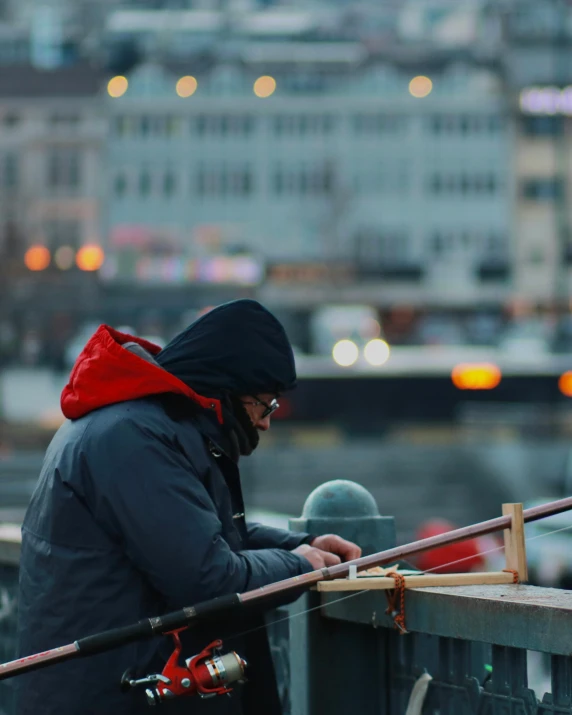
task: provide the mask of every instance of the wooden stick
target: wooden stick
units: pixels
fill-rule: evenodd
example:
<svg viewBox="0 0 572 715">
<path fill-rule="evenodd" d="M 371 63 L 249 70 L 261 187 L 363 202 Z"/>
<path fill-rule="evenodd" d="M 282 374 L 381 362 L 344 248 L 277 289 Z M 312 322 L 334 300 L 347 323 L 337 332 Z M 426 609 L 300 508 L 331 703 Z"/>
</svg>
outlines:
<svg viewBox="0 0 572 715">
<path fill-rule="evenodd" d="M 446 586 L 469 585 L 504 584 L 513 583 L 513 574 L 506 572 L 477 572 L 473 573 L 445 574 L 431 574 L 405 577 L 405 588 L 416 588 Z M 390 590 L 395 588 L 395 582 L 393 578 L 385 577 L 359 577 L 355 579 L 340 579 L 318 582 L 317 591 L 325 592 L 371 590 Z"/>
<path fill-rule="evenodd" d="M 504 516 L 511 515 L 511 527 L 504 530 L 505 555 L 506 561 L 506 568 L 517 571 L 520 582 L 528 582 L 528 576 L 524 527 L 523 505 L 520 503 L 507 503 L 502 505 L 502 511 Z"/>
</svg>

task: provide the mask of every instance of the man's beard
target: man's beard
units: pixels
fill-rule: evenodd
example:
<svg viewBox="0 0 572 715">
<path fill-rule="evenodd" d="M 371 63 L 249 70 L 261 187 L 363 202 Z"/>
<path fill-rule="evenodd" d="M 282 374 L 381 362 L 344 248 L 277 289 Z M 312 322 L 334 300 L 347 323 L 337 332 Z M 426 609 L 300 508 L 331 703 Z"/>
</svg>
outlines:
<svg viewBox="0 0 572 715">
<path fill-rule="evenodd" d="M 255 427 L 244 405 L 239 397 L 234 395 L 229 395 L 227 403 L 229 407 L 228 413 L 225 416 L 225 422 L 229 428 L 230 435 L 237 453 L 236 457 L 250 455 L 258 445 L 260 437 L 259 432 Z"/>
</svg>

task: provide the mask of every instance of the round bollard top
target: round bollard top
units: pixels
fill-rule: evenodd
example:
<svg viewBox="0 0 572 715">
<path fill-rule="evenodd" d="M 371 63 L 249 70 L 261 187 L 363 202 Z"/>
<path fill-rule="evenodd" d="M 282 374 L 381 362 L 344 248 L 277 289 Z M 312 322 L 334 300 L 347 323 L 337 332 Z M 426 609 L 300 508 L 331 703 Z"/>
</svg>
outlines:
<svg viewBox="0 0 572 715">
<path fill-rule="evenodd" d="M 308 519 L 354 518 L 375 517 L 379 516 L 379 511 L 375 500 L 368 490 L 362 486 L 350 480 L 332 480 L 317 487 L 307 498 L 303 508 L 302 517 Z"/>
</svg>

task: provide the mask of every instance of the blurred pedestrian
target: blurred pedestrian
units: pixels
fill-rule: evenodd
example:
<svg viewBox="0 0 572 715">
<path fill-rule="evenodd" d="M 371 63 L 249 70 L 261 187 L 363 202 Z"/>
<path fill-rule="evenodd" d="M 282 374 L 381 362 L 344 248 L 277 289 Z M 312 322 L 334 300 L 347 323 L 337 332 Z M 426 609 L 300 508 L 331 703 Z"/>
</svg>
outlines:
<svg viewBox="0 0 572 715">
<path fill-rule="evenodd" d="M 178 609 L 222 595 L 246 591 L 361 555 L 359 547 L 334 535 L 317 537 L 246 522 L 238 466 L 239 457 L 252 454 L 278 405 L 279 394 L 296 386 L 293 351 L 281 323 L 255 300 L 238 300 L 212 309 L 174 338 L 163 350 L 142 339 L 100 325 L 77 360 L 60 400 L 66 420 L 47 450 L 42 472 L 23 525 L 19 604 L 19 656 L 50 649 L 88 635 Z M 16 678 L 18 715 L 129 715 L 146 711 L 142 688 L 122 693 L 118 684 L 125 670 L 132 667 L 137 677 L 161 671 L 172 647 L 168 638 L 131 644 L 84 660 L 76 660 Z M 219 636 L 249 662 L 247 685 L 236 687 L 231 697 L 208 700 L 182 698 L 167 705 L 168 713 L 278 715 L 280 707 L 262 613 L 254 613 L 236 623 L 224 620 L 183 633 L 184 656 L 190 658 Z"/>
<path fill-rule="evenodd" d="M 420 554 L 415 559 L 416 566 L 421 570 L 439 574 L 479 572 L 491 570 L 500 570 L 499 563 L 503 563 L 502 546 L 495 537 L 485 536 L 480 536 L 433 549 Z M 422 523 L 417 530 L 415 538 L 419 540 L 445 534 L 459 527 L 445 519 L 435 518 Z"/>
</svg>

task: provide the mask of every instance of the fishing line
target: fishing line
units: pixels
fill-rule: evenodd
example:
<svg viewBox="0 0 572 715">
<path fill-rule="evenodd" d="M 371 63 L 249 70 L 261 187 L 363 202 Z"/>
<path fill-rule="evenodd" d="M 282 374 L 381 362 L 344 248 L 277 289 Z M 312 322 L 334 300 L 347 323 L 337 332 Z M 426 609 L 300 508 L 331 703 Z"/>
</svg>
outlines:
<svg viewBox="0 0 572 715">
<path fill-rule="evenodd" d="M 242 637 L 266 628 L 307 614 L 321 609 L 327 606 L 330 606 L 366 593 L 370 589 L 364 589 L 335 599 L 325 604 L 321 604 L 300 612 L 283 617 L 254 628 L 229 637 L 227 640 Z M 478 556 L 483 556 L 504 550 L 505 546 L 503 544 L 496 547 L 481 551 L 469 556 L 454 560 L 431 569 L 421 570 L 418 572 L 425 575 L 439 569 L 461 563 L 465 561 L 473 559 Z M 531 541 L 565 531 L 572 530 L 572 523 L 571 525 L 533 536 L 525 538 L 525 542 Z"/>
</svg>

